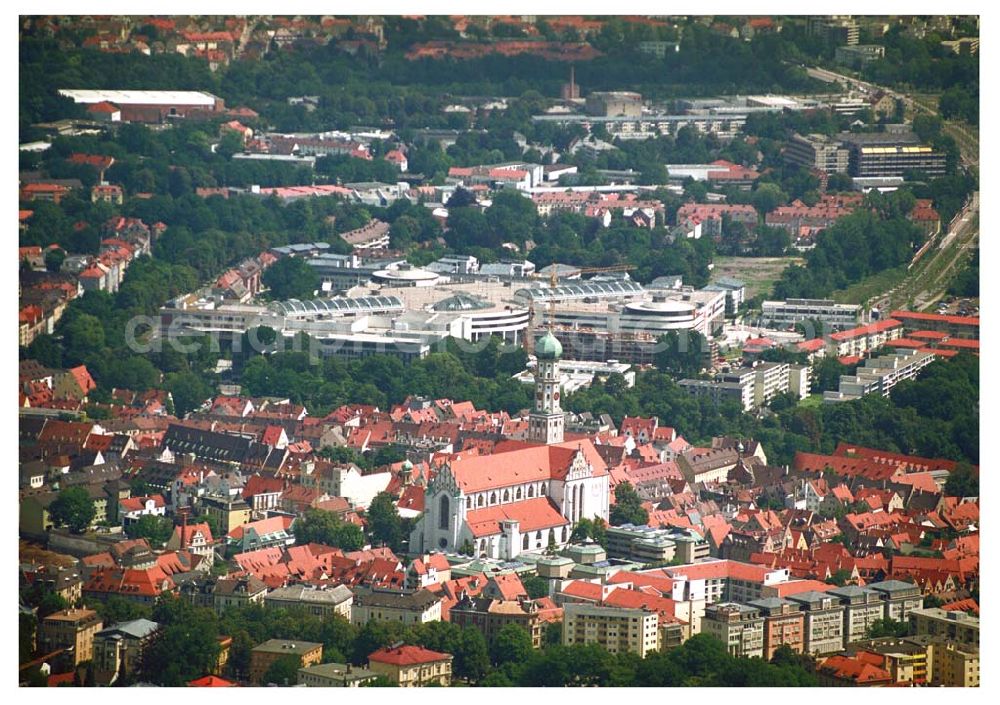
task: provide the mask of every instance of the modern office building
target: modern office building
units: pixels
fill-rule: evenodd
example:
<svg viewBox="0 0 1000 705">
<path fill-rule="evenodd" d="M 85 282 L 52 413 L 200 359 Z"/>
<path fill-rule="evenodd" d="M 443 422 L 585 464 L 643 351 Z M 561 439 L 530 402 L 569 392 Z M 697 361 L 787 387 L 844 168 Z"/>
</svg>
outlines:
<svg viewBox="0 0 1000 705">
<path fill-rule="evenodd" d="M 944 176 L 946 171 L 946 155 L 927 145 L 921 144 L 919 138 L 912 133 L 884 132 L 882 133 L 840 133 L 839 138 L 850 151 L 849 172 L 851 176 L 863 178 L 888 177 L 904 177 L 909 172 L 918 172 L 929 178 Z"/>
<path fill-rule="evenodd" d="M 827 173 L 848 173 L 850 150 L 843 146 L 841 141 L 824 135 L 816 134 L 801 135 L 796 132 L 786 144 L 783 154 L 786 163 L 795 166 L 799 166 L 809 170 L 818 170 Z"/>
<path fill-rule="evenodd" d="M 854 327 L 861 321 L 862 309 L 860 305 L 836 303 L 832 300 L 812 299 L 789 299 L 784 301 L 763 301 L 762 306 L 762 324 L 767 326 L 788 327 L 805 320 L 814 320 L 834 328 Z M 824 331 L 813 331 L 807 338 L 821 336 Z"/>
</svg>

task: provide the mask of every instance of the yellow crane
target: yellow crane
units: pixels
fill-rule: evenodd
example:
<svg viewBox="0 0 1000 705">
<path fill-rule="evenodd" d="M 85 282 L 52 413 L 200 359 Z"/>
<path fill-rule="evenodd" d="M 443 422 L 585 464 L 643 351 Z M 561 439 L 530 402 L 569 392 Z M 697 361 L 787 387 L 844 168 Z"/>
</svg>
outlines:
<svg viewBox="0 0 1000 705">
<path fill-rule="evenodd" d="M 626 272 L 634 270 L 636 266 L 623 264 L 603 267 L 573 267 L 574 276 L 586 274 L 622 272 Z M 535 311 L 533 302 L 529 308 L 529 319 L 528 326 L 525 332 L 524 347 L 529 354 L 533 354 L 534 346 Z M 559 273 L 554 266 L 552 271 L 548 273 L 534 273 L 529 276 L 538 279 L 548 279 L 550 288 L 555 289 L 559 284 Z M 551 331 L 554 324 L 554 315 L 555 301 L 551 299 L 548 303 L 548 327 Z"/>
</svg>

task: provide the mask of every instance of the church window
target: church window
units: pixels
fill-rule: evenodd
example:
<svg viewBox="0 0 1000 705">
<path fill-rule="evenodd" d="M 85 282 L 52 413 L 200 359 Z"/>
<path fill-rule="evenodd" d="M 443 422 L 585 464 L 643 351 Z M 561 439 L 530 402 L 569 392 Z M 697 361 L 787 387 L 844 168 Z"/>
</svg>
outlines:
<svg viewBox="0 0 1000 705">
<path fill-rule="evenodd" d="M 439 504 L 439 529 L 447 530 L 449 528 L 450 518 L 450 503 L 447 495 L 442 495 Z"/>
<path fill-rule="evenodd" d="M 491 505 L 495 504 L 497 501 L 497 496 L 495 492 L 494 492 L 490 494 L 489 504 Z"/>
<path fill-rule="evenodd" d="M 522 491 L 520 487 L 518 487 L 515 492 L 515 499 L 519 501 L 522 497 Z"/>
<path fill-rule="evenodd" d="M 484 503 L 484 499 L 483 495 L 479 495 L 477 501 L 477 507 L 483 507 Z"/>
<path fill-rule="evenodd" d="M 525 550 L 529 549 L 529 538 L 528 534 L 523 535 L 522 545 L 522 549 Z"/>
<path fill-rule="evenodd" d="M 533 498 L 534 496 L 534 486 L 529 486 L 527 493 L 528 498 Z"/>
<path fill-rule="evenodd" d="M 510 495 L 509 490 L 504 490 L 503 495 L 503 502 L 509 502 L 510 500 Z"/>
</svg>

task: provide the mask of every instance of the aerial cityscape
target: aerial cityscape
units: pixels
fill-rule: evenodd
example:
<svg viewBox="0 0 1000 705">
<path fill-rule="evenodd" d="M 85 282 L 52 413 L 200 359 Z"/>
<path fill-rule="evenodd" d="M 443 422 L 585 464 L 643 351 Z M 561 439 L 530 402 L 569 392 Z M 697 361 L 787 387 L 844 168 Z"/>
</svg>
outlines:
<svg viewBox="0 0 1000 705">
<path fill-rule="evenodd" d="M 980 687 L 979 470 L 979 16 L 817 15 L 19 16 L 18 685 L 25 687 Z"/>
</svg>

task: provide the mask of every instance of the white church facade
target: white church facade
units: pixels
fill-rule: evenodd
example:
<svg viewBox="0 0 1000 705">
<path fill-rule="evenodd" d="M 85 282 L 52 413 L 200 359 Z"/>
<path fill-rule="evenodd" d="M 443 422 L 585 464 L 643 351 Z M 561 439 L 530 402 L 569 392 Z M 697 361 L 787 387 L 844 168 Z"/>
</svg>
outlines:
<svg viewBox="0 0 1000 705">
<path fill-rule="evenodd" d="M 536 346 L 539 363 L 536 375 L 536 404 L 529 418 L 529 442 L 510 441 L 499 443 L 491 456 L 456 457 L 438 470 L 425 489 L 425 510 L 410 536 L 410 552 L 436 551 L 455 552 L 471 547 L 475 555 L 509 560 L 524 552 L 540 552 L 552 545 L 558 548 L 568 544 L 573 527 L 581 518 L 609 520 L 609 470 L 591 440 L 563 441 L 564 417 L 559 405 L 559 383 L 555 364 L 562 350 L 557 340 L 548 333 Z"/>
</svg>

